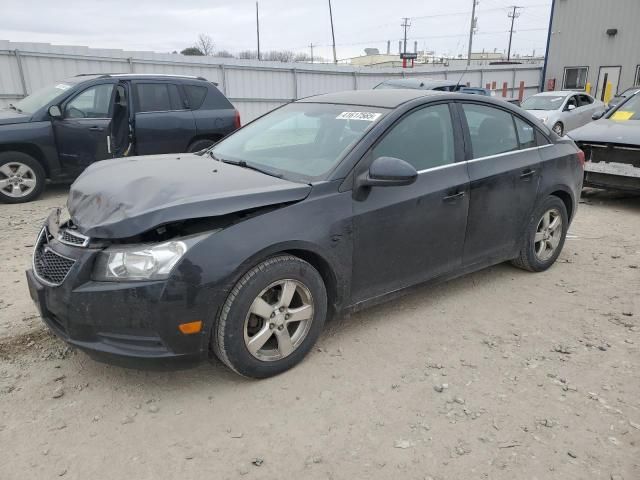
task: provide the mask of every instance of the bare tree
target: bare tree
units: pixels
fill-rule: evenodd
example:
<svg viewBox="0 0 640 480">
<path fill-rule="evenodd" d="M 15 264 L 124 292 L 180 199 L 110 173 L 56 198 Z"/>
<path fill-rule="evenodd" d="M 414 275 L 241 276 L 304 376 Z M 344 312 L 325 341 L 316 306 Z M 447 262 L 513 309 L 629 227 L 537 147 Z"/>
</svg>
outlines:
<svg viewBox="0 0 640 480">
<path fill-rule="evenodd" d="M 229 58 L 234 58 L 234 55 L 230 52 L 226 50 L 219 50 L 221 51 L 217 51 L 215 54 L 216 57 Z"/>
<path fill-rule="evenodd" d="M 272 51 L 266 52 L 264 56 L 263 55 L 263 60 L 271 61 L 290 62 L 294 61 L 294 52 L 287 50 L 283 50 L 281 51 Z"/>
<path fill-rule="evenodd" d="M 200 33 L 198 37 L 197 41 L 195 45 L 195 48 L 199 49 L 204 55 L 208 56 L 214 54 L 214 43 L 212 39 L 209 35 Z"/>
<path fill-rule="evenodd" d="M 244 51 L 240 51 L 237 55 L 237 58 L 242 59 L 257 59 L 257 51 L 253 50 L 242 50 Z"/>
</svg>

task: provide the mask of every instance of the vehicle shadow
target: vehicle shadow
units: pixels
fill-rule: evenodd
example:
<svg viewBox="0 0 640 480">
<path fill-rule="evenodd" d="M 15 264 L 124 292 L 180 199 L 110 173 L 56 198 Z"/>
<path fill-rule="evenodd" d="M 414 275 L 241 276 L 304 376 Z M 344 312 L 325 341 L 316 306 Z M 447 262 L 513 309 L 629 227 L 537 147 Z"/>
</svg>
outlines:
<svg viewBox="0 0 640 480">
<path fill-rule="evenodd" d="M 627 192 L 589 188 L 585 188 L 582 192 L 580 203 L 595 206 L 601 205 L 606 206 L 612 206 L 627 211 L 635 213 L 640 210 L 640 193 L 636 194 Z"/>
<path fill-rule="evenodd" d="M 68 194 L 71 183 L 57 183 L 55 184 L 48 184 L 45 189 L 39 200 L 45 200 L 60 196 L 61 195 Z"/>
</svg>

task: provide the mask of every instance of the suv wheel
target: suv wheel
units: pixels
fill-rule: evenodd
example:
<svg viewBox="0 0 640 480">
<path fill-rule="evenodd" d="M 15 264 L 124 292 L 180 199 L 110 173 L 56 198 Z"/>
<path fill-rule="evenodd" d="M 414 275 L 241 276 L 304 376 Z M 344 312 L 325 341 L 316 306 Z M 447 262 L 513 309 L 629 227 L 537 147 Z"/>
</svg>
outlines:
<svg viewBox="0 0 640 480">
<path fill-rule="evenodd" d="M 234 287 L 227 299 L 212 330 L 211 344 L 217 357 L 234 371 L 244 376 L 256 378 L 264 378 L 282 373 L 299 363 L 313 346 L 322 331 L 327 311 L 327 294 L 322 278 L 315 268 L 300 258 L 289 255 L 282 255 L 265 260 L 245 274 Z"/>
<path fill-rule="evenodd" d="M 525 233 L 523 244 L 519 256 L 511 262 L 516 266 L 530 271 L 537 272 L 546 270 L 555 262 L 563 247 L 569 224 L 566 208 L 562 200 L 555 196 L 548 196 L 535 211 Z"/>
<path fill-rule="evenodd" d="M 207 139 L 200 139 L 202 140 L 197 140 L 190 144 L 187 150 L 189 154 L 190 153 L 193 153 L 198 152 L 207 148 L 211 146 L 215 143 L 213 140 Z"/>
<path fill-rule="evenodd" d="M 21 152 L 2 152 L 0 155 L 0 201 L 6 203 L 22 203 L 31 201 L 38 197 L 44 189 L 46 177 L 44 170 L 38 161 L 29 155 Z"/>
</svg>

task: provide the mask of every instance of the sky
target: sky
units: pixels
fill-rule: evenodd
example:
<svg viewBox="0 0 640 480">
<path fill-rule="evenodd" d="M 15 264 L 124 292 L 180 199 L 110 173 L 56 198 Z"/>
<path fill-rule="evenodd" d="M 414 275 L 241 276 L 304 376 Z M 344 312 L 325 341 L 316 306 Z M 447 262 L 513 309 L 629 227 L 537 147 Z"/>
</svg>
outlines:
<svg viewBox="0 0 640 480">
<path fill-rule="evenodd" d="M 49 0 L 0 0 L 0 39 L 23 42 L 42 42 L 55 44 L 163 52 L 179 51 L 194 44 L 200 32 L 213 38 L 216 50 L 227 50 L 233 53 L 256 48 L 255 1 L 238 0 L 67 0 L 60 2 Z M 363 48 L 372 47 L 386 52 L 387 40 L 391 40 L 391 52 L 398 52 L 398 42 L 402 37 L 402 17 L 410 17 L 407 50 L 413 50 L 413 42 L 417 40 L 419 49 L 433 50 L 442 55 L 466 55 L 472 0 L 332 0 L 338 60 L 364 54 Z M 285 49 L 310 53 L 309 44 L 314 43 L 314 55 L 331 58 L 331 32 L 327 0 L 259 0 L 261 51 Z M 544 54 L 551 0 L 479 0 L 476 12 L 478 20 L 473 51 L 507 51 L 510 20 L 507 15 L 512 5 L 522 6 L 516 19 L 512 51 L 521 54 Z"/>
</svg>

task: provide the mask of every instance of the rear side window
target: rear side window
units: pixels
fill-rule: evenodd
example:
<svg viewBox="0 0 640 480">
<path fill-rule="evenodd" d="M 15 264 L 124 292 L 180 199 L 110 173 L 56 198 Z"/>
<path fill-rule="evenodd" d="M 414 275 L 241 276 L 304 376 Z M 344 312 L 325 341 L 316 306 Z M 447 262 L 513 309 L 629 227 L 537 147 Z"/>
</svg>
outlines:
<svg viewBox="0 0 640 480">
<path fill-rule="evenodd" d="M 141 83 L 136 85 L 137 95 L 138 112 L 157 112 L 183 109 L 181 98 L 176 85 L 172 84 L 158 83 Z"/>
<path fill-rule="evenodd" d="M 203 86 L 189 85 L 183 85 L 184 90 L 186 94 L 189 104 L 190 108 L 193 110 L 199 109 L 202 105 L 207 94 L 209 88 Z"/>
<path fill-rule="evenodd" d="M 391 130 L 373 149 L 373 158 L 385 156 L 399 158 L 408 162 L 418 171 L 427 169 L 442 165 L 450 164 L 455 162 L 454 137 L 452 123 L 448 105 L 444 104 L 430 107 L 426 107 L 410 113 L 400 120 Z"/>
<path fill-rule="evenodd" d="M 514 117 L 516 128 L 521 149 L 532 148 L 537 146 L 537 144 L 534 127 L 517 117 Z"/>
<path fill-rule="evenodd" d="M 471 139 L 473 154 L 473 158 L 479 158 L 513 151 L 519 148 L 512 114 L 496 108 L 481 105 L 471 104 L 462 104 L 463 110 L 469 128 L 469 132 Z"/>
</svg>

